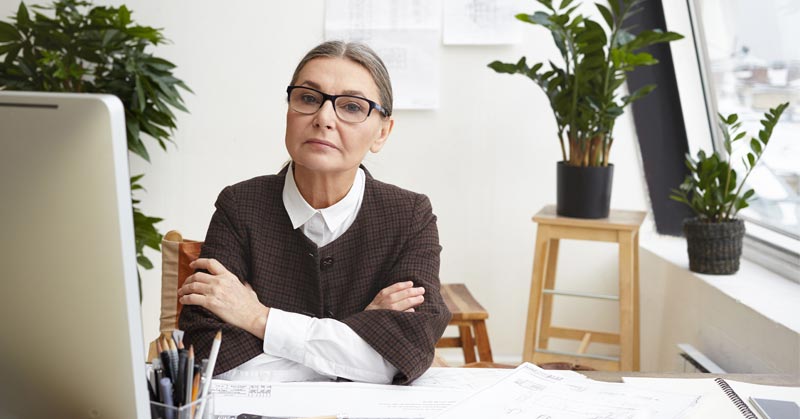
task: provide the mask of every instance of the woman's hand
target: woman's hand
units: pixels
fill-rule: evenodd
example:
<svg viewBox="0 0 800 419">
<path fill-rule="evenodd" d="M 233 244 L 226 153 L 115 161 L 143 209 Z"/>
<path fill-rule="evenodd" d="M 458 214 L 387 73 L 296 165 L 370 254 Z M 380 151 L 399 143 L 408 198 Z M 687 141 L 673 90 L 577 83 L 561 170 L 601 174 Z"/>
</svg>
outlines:
<svg viewBox="0 0 800 419">
<path fill-rule="evenodd" d="M 373 300 L 364 310 L 386 309 L 398 311 L 414 312 L 416 307 L 423 303 L 424 299 L 423 295 L 425 291 L 423 287 L 418 287 L 414 288 L 412 281 L 396 283 L 383 289 L 378 294 Z"/>
<path fill-rule="evenodd" d="M 245 285 L 219 262 L 214 259 L 199 258 L 188 265 L 195 270 L 203 269 L 210 273 L 196 272 L 189 276 L 178 291 L 179 303 L 186 305 L 197 305 L 205 308 L 227 323 L 245 330 L 262 339 L 264 338 L 266 320 L 270 309 L 260 303 L 256 294 L 249 285 Z"/>
</svg>

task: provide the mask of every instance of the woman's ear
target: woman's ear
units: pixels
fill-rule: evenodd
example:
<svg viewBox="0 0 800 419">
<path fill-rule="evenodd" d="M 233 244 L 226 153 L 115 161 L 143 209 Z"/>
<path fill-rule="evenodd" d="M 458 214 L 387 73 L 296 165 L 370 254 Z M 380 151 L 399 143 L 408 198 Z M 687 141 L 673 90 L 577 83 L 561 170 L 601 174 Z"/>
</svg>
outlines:
<svg viewBox="0 0 800 419">
<path fill-rule="evenodd" d="M 370 148 L 371 153 L 378 153 L 382 148 L 386 142 L 393 128 L 394 122 L 393 118 L 390 117 L 381 123 L 379 132 L 378 133 L 378 137 L 373 143 Z"/>
</svg>

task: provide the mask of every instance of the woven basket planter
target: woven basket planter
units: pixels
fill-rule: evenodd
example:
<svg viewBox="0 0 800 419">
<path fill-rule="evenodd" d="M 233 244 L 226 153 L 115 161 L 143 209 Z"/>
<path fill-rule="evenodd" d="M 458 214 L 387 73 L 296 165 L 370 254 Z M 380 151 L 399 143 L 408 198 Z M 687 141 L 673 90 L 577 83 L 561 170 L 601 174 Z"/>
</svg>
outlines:
<svg viewBox="0 0 800 419">
<path fill-rule="evenodd" d="M 742 243 L 745 230 L 743 219 L 716 223 L 694 218 L 684 220 L 683 229 L 687 242 L 687 246 L 690 271 L 707 274 L 732 274 L 737 272 L 742 251 Z"/>
</svg>

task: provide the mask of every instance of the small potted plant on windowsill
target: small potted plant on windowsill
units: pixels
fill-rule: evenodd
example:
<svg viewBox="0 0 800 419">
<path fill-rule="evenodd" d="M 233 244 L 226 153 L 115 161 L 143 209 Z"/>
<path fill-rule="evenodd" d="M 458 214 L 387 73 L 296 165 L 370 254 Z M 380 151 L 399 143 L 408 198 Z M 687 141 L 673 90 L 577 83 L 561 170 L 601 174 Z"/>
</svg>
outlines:
<svg viewBox="0 0 800 419">
<path fill-rule="evenodd" d="M 748 207 L 756 192 L 752 189 L 744 190 L 746 180 L 761 158 L 773 131 L 788 103 L 784 103 L 766 112 L 761 122 L 762 128 L 749 142 L 749 149 L 742 158 L 744 176 L 739 176 L 731 162 L 734 145 L 747 136 L 746 132 L 740 131 L 741 125 L 737 113 L 727 116 L 719 115 L 719 124 L 724 140 L 725 158 L 716 152 L 708 155 L 700 149 L 695 160 L 688 152 L 685 161 L 689 173 L 678 189 L 673 189 L 670 198 L 687 205 L 695 212 L 696 217 L 684 220 L 683 229 L 686 236 L 690 270 L 698 273 L 715 274 L 732 274 L 738 271 L 745 229 L 743 220 L 737 217 L 738 211 Z"/>
<path fill-rule="evenodd" d="M 606 26 L 575 12 L 581 4 L 573 5 L 574 0 L 562 0 L 557 8 L 551 0 L 538 0 L 548 11 L 538 11 L 533 14 L 519 14 L 515 17 L 524 22 L 542 26 L 550 31 L 563 60 L 562 66 L 550 61 L 546 69 L 543 62 L 528 66 L 525 56 L 516 63 L 491 62 L 488 66 L 499 73 L 522 74 L 534 81 L 547 95 L 557 123 L 562 159 L 557 165 L 557 212 L 561 215 L 582 218 L 606 218 L 609 212 L 613 167 L 609 160 L 610 150 L 614 141 L 613 130 L 615 121 L 629 104 L 645 96 L 656 87 L 652 83 L 619 98 L 618 91 L 627 79 L 627 74 L 637 67 L 659 63 L 652 55 L 641 50 L 650 45 L 682 39 L 681 34 L 657 30 L 643 30 L 634 35 L 626 24 L 628 18 L 641 11 L 642 0 L 608 0 L 606 5 L 595 3 Z"/>
</svg>

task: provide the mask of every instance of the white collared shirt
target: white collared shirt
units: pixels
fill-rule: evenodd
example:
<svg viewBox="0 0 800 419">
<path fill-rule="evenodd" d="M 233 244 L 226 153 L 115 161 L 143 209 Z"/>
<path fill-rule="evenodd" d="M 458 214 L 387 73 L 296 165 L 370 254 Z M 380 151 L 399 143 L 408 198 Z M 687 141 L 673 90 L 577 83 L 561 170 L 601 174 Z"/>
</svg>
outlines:
<svg viewBox="0 0 800 419">
<path fill-rule="evenodd" d="M 310 381 L 331 380 L 341 377 L 355 381 L 377 383 L 390 383 L 398 370 L 388 362 L 346 324 L 334 319 L 321 319 L 271 308 L 267 320 L 263 348 L 264 353 L 215 378 L 229 380 L 288 381 Z M 319 247 L 323 247 L 341 236 L 353 223 L 360 209 L 367 177 L 362 169 L 358 169 L 352 187 L 345 197 L 330 207 L 318 210 L 309 205 L 298 191 L 291 165 L 286 174 L 283 192 L 283 202 L 294 229 L 302 228 L 302 232 Z"/>
<path fill-rule="evenodd" d="M 295 182 L 291 166 L 286 174 L 283 192 L 283 202 L 294 229 L 302 227 L 302 232 L 319 247 L 323 247 L 342 235 L 353 223 L 360 209 L 364 192 L 366 177 L 364 171 L 359 167 L 352 186 L 344 198 L 329 207 L 317 210 L 312 207 L 302 196 Z"/>
</svg>

